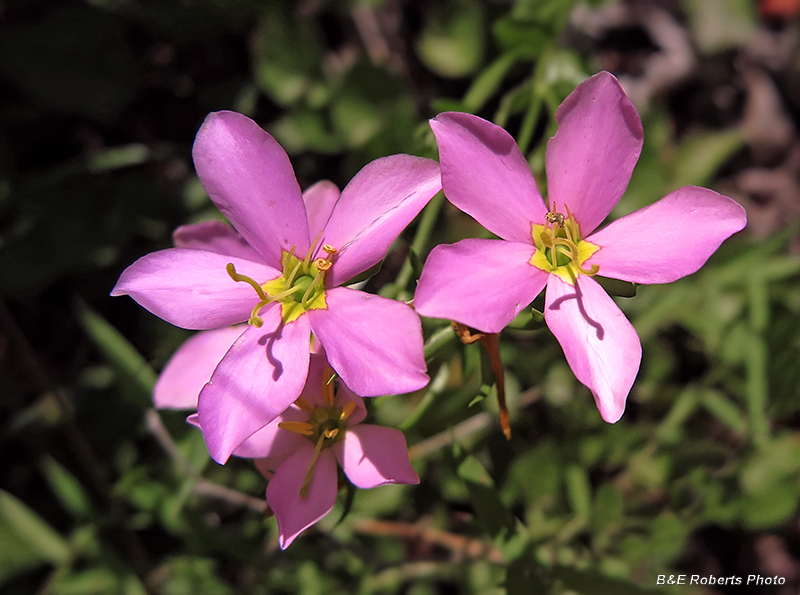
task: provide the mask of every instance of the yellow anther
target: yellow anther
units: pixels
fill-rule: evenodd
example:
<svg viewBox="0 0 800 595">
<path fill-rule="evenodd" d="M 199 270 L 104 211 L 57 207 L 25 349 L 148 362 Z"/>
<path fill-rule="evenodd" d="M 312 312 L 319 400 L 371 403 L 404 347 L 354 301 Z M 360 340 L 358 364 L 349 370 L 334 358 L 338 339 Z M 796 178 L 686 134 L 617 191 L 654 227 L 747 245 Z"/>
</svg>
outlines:
<svg viewBox="0 0 800 595">
<path fill-rule="evenodd" d="M 325 430 L 323 434 L 326 439 L 331 439 L 335 438 L 338 434 L 340 429 L 336 428 L 331 428 L 333 429 Z"/>
<path fill-rule="evenodd" d="M 321 247 L 323 251 L 330 255 L 336 255 L 338 252 L 338 250 L 329 244 L 325 244 Z"/>
<path fill-rule="evenodd" d="M 353 401 L 349 401 L 345 406 L 342 411 L 338 420 L 342 421 L 348 418 L 353 412 L 357 408 L 357 404 Z"/>
<path fill-rule="evenodd" d="M 289 421 L 287 422 L 280 422 L 278 425 L 279 428 L 283 429 L 302 435 L 306 436 L 310 436 L 314 434 L 314 428 L 311 424 L 306 422 Z"/>
<path fill-rule="evenodd" d="M 315 262 L 315 266 L 321 271 L 326 271 L 330 269 L 332 265 L 332 262 L 328 260 L 322 258 L 318 258 Z"/>
</svg>

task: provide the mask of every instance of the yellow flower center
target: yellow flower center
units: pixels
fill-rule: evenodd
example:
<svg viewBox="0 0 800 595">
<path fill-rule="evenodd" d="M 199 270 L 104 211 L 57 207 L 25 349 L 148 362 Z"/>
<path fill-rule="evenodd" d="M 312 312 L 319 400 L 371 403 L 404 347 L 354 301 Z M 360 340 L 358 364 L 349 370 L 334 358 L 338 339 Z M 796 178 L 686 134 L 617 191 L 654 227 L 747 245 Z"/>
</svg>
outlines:
<svg viewBox="0 0 800 595">
<path fill-rule="evenodd" d="M 331 447 L 344 438 L 346 429 L 346 420 L 356 408 L 356 403 L 351 401 L 343 407 L 334 406 L 334 389 L 332 371 L 328 368 L 323 376 L 322 395 L 325 406 L 319 407 L 311 404 L 301 397 L 294 402 L 300 409 L 308 414 L 308 421 L 284 422 L 279 423 L 277 427 L 308 437 L 315 445 L 315 449 L 300 491 L 300 498 L 306 498 L 317 460 L 322 449 Z"/>
<path fill-rule="evenodd" d="M 283 273 L 280 277 L 260 284 L 251 278 L 237 273 L 233 264 L 228 262 L 226 269 L 230 277 L 237 282 L 245 282 L 252 286 L 260 299 L 251 312 L 249 324 L 259 327 L 263 326 L 263 320 L 258 314 L 263 307 L 272 302 L 280 302 L 283 323 L 293 322 L 308 310 L 327 308 L 325 297 L 325 272 L 331 268 L 333 259 L 338 251 L 327 243 L 322 248 L 327 257 L 311 261 L 313 246 L 308 252 L 304 260 L 300 260 L 292 251 L 283 252 L 281 261 Z"/>
<path fill-rule="evenodd" d="M 579 225 L 565 205 L 566 215 L 557 211 L 554 203 L 553 210 L 546 214 L 544 225 L 532 224 L 532 236 L 536 249 L 530 260 L 530 264 L 547 272 L 556 274 L 569 284 L 574 284 L 580 274 L 591 276 L 597 274 L 600 266 L 594 265 L 587 269 L 583 265 L 600 247 L 596 245 L 580 239 Z"/>
</svg>

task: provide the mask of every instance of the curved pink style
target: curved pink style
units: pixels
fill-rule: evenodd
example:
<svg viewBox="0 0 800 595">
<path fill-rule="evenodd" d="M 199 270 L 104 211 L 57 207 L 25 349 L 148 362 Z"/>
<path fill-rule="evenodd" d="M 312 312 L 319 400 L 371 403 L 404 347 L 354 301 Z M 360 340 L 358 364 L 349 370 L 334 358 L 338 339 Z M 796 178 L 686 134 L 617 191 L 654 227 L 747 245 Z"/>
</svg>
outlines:
<svg viewBox="0 0 800 595">
<path fill-rule="evenodd" d="M 547 284 L 545 320 L 558 340 L 576 377 L 591 390 L 604 420 L 615 423 L 624 412 L 626 399 L 640 367 L 641 347 L 636 332 L 610 297 L 589 276 L 579 275 L 574 285 L 529 263 L 535 251 L 531 224 L 544 225 L 547 212 L 525 159 L 511 136 L 498 126 L 472 115 L 446 112 L 430 121 L 439 147 L 444 192 L 449 200 L 506 241 L 467 239 L 450 246 L 437 246 L 428 257 L 415 296 L 415 308 L 420 315 L 448 318 L 485 332 L 499 332 Z M 731 199 L 705 188 L 682 187 L 659 201 L 592 233 L 612 210 L 625 191 L 642 146 L 643 132 L 638 114 L 613 75 L 602 71 L 579 85 L 557 109 L 558 132 L 547 144 L 546 164 L 550 209 L 565 214 L 566 206 L 579 225 L 582 238 L 600 248 L 582 265 L 587 269 L 597 264 L 600 275 L 641 283 L 665 283 L 697 271 L 724 240 L 746 226 L 745 210 Z"/>
</svg>

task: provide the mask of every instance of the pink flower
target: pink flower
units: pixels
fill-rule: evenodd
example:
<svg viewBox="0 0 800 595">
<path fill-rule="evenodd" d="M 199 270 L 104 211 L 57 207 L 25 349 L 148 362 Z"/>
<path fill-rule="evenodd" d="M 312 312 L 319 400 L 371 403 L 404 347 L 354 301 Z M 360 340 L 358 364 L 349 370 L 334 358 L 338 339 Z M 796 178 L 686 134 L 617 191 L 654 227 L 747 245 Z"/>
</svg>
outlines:
<svg viewBox="0 0 800 595">
<path fill-rule="evenodd" d="M 365 166 L 340 194 L 331 183 L 319 183 L 303 197 L 287 156 L 277 142 L 250 119 L 231 111 L 209 114 L 198 133 L 193 149 L 195 167 L 207 193 L 238 232 L 217 224 L 190 230 L 179 246 L 146 255 L 124 271 L 111 295 L 129 295 L 146 309 L 177 326 L 190 329 L 215 329 L 247 321 L 251 324 L 234 342 L 199 395 L 198 412 L 210 454 L 223 463 L 238 445 L 285 410 L 301 392 L 307 378 L 311 332 L 324 345 L 332 367 L 356 393 L 366 396 L 417 390 L 427 383 L 419 317 L 405 304 L 339 286 L 382 260 L 394 239 L 441 187 L 437 163 L 405 154 L 381 158 Z"/>
<path fill-rule="evenodd" d="M 342 383 L 335 397 L 328 363 L 324 353 L 311 353 L 308 378 L 300 398 L 279 416 L 238 446 L 232 453 L 236 456 L 255 459 L 256 466 L 269 479 L 267 499 L 278 520 L 281 547 L 285 549 L 304 530 L 325 516 L 334 505 L 338 488 L 336 466 L 338 460 L 349 480 L 358 487 L 365 489 L 393 483 L 418 484 L 419 479 L 409 460 L 405 438 L 400 430 L 359 423 L 367 416 L 363 401 Z M 155 406 L 160 408 L 195 409 L 200 388 L 211 376 L 221 357 L 243 330 L 237 327 L 227 327 L 199 333 L 185 342 L 163 370 L 154 390 Z M 203 428 L 196 415 L 191 415 L 188 421 Z"/>
<path fill-rule="evenodd" d="M 744 209 L 732 200 L 708 189 L 690 186 L 675 190 L 659 201 L 595 231 L 617 203 L 626 188 L 642 146 L 643 131 L 638 114 L 613 75 L 603 71 L 578 86 L 557 110 L 558 132 L 547 144 L 546 167 L 549 202 L 543 201 L 527 163 L 511 136 L 499 127 L 473 115 L 444 112 L 430 122 L 439 146 L 443 188 L 449 200 L 503 240 L 466 239 L 453 245 L 439 245 L 429 254 L 415 296 L 415 307 L 420 315 L 448 318 L 485 332 L 499 332 L 546 287 L 545 320 L 560 344 L 576 377 L 591 390 L 603 419 L 612 423 L 620 418 L 641 361 L 641 345 L 633 327 L 592 276 L 596 274 L 641 284 L 670 282 L 697 271 L 724 240 L 747 225 Z"/>
<path fill-rule="evenodd" d="M 338 490 L 337 461 L 352 484 L 365 489 L 393 483 L 416 484 L 420 481 L 409 460 L 405 437 L 400 430 L 360 423 L 367 414 L 362 399 L 341 383 L 336 396 L 325 354 L 312 354 L 309 375 L 303 392 L 298 401 L 270 423 L 241 444 L 233 453 L 238 456 L 257 459 L 255 463 L 269 480 L 266 494 L 267 500 L 278 521 L 281 548 L 285 549 L 304 530 L 321 519 L 333 508 Z"/>
</svg>

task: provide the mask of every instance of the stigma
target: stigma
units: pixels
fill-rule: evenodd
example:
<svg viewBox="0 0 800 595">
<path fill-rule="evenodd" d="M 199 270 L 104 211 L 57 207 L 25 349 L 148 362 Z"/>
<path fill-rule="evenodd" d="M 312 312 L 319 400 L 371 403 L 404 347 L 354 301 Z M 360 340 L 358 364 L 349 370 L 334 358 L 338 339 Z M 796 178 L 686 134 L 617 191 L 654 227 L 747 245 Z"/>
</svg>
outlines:
<svg viewBox="0 0 800 595">
<path fill-rule="evenodd" d="M 600 247 L 581 239 L 579 225 L 565 204 L 566 215 L 558 211 L 554 202 L 552 210 L 545 215 L 545 225 L 532 224 L 532 238 L 537 249 L 528 263 L 547 272 L 555 274 L 562 278 L 565 282 L 574 285 L 579 275 L 595 276 L 599 270 L 599 265 L 593 265 L 587 268 L 583 265 Z"/>
<path fill-rule="evenodd" d="M 258 314 L 264 306 L 274 302 L 280 302 L 283 323 L 288 323 L 295 320 L 308 310 L 328 308 L 325 298 L 325 274 L 332 266 L 338 250 L 332 246 L 325 244 L 322 249 L 326 256 L 312 259 L 313 245 L 302 260 L 294 255 L 294 248 L 289 251 L 283 251 L 281 259 L 282 275 L 275 279 L 259 284 L 256 280 L 236 272 L 233 263 L 228 263 L 226 269 L 229 276 L 236 282 L 244 282 L 252 286 L 259 299 L 252 310 L 248 323 L 259 328 L 263 325 L 263 320 Z"/>
</svg>

